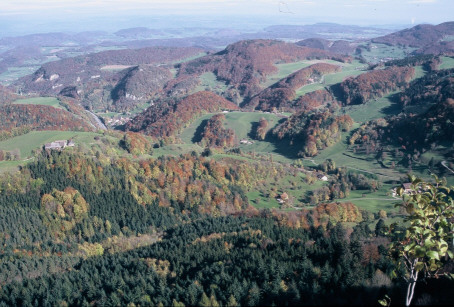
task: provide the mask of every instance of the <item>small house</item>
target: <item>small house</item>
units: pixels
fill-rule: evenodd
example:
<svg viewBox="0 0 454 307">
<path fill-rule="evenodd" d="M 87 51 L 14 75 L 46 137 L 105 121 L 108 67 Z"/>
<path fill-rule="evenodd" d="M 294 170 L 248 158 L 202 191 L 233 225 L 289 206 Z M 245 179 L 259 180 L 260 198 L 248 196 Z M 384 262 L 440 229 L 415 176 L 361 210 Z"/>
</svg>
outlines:
<svg viewBox="0 0 454 307">
<path fill-rule="evenodd" d="M 250 145 L 254 143 L 253 142 L 246 139 L 242 139 L 241 141 L 240 139 L 240 144 Z"/>
<path fill-rule="evenodd" d="M 318 174 L 317 175 L 317 179 L 323 181 L 328 181 L 328 177 L 325 175 L 320 173 Z"/>
<path fill-rule="evenodd" d="M 75 143 L 71 140 L 58 140 L 50 143 L 45 143 L 44 148 L 47 150 L 59 150 L 63 149 L 67 147 L 74 147 L 75 145 Z"/>
</svg>

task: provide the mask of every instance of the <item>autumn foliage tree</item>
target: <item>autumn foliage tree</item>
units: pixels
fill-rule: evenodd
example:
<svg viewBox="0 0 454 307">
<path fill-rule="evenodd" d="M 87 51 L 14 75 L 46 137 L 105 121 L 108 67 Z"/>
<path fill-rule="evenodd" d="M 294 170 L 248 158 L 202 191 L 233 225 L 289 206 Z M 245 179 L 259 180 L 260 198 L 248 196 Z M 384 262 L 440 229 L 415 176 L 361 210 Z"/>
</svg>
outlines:
<svg viewBox="0 0 454 307">
<path fill-rule="evenodd" d="M 217 114 L 210 118 L 206 124 L 202 133 L 201 145 L 209 147 L 232 147 L 235 143 L 235 134 L 232 129 L 224 128 L 225 116 L 222 114 Z"/>
<path fill-rule="evenodd" d="M 273 135 L 280 140 L 285 140 L 292 146 L 297 146 L 299 151 L 299 156 L 315 156 L 321 150 L 332 145 L 340 140 L 341 132 L 350 130 L 351 126 L 353 125 L 353 121 L 351 117 L 347 115 L 337 116 L 333 114 L 329 109 L 321 112 L 299 112 L 294 114 L 283 123 L 273 129 Z"/>
<path fill-rule="evenodd" d="M 126 132 L 128 133 L 125 133 L 123 138 L 122 143 L 125 149 L 130 153 L 134 155 L 139 155 L 147 153 L 150 153 L 151 149 L 152 149 L 151 144 L 151 142 L 143 135 L 139 133 L 130 132 Z"/>
<path fill-rule="evenodd" d="M 333 86 L 333 90 L 337 92 L 340 97 L 340 99 L 345 105 L 356 104 L 362 104 L 371 99 L 378 98 L 390 92 L 406 85 L 410 82 L 415 73 L 415 69 L 412 67 L 388 67 L 390 68 L 374 70 L 360 75 L 356 77 L 351 77 L 347 79 L 339 84 Z"/>
<path fill-rule="evenodd" d="M 261 118 L 260 119 L 257 128 L 255 137 L 256 137 L 257 140 L 264 140 L 266 135 L 268 126 L 269 124 L 267 120 L 263 117 Z"/>
</svg>

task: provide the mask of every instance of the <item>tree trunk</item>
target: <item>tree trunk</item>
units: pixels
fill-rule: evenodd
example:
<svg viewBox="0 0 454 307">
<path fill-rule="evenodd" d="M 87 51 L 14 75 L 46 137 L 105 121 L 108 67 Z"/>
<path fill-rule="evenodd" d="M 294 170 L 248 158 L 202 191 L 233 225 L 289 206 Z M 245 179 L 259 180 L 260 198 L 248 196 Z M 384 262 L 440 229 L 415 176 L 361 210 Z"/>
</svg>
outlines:
<svg viewBox="0 0 454 307">
<path fill-rule="evenodd" d="M 406 306 L 410 306 L 412 300 L 414 295 L 414 292 L 419 272 L 412 272 L 410 278 L 408 282 L 408 285 L 406 299 Z"/>
</svg>

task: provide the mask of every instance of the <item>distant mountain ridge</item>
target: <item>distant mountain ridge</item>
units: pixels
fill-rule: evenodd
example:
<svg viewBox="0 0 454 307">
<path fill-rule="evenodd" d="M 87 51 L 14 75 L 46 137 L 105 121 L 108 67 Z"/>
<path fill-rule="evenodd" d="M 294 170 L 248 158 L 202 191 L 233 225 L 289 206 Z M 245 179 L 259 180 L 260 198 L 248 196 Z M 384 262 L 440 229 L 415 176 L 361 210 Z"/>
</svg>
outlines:
<svg viewBox="0 0 454 307">
<path fill-rule="evenodd" d="M 375 38 L 371 40 L 374 43 L 381 43 L 393 46 L 405 46 L 418 48 L 417 53 L 433 54 L 446 53 L 446 52 L 451 53 L 454 51 L 454 45 L 451 43 L 454 38 L 454 22 L 447 22 L 437 25 L 422 24 L 411 28 L 403 30 L 383 36 Z M 450 41 L 444 41 L 447 37 Z"/>
</svg>

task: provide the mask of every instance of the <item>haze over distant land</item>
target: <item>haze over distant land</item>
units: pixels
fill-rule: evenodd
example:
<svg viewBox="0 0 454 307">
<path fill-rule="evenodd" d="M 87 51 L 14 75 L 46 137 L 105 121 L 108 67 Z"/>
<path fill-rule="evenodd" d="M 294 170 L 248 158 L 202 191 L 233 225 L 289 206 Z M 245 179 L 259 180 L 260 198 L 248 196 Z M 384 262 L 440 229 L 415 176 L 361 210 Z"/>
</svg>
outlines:
<svg viewBox="0 0 454 307">
<path fill-rule="evenodd" d="M 144 26 L 152 28 L 177 27 L 224 27 L 248 29 L 254 30 L 258 28 L 275 24 L 309 24 L 319 22 L 331 22 L 345 24 L 370 25 L 407 25 L 425 23 L 438 24 L 452 19 L 454 4 L 453 0 L 319 0 L 315 1 L 297 0 L 169 0 L 155 0 L 151 1 L 139 0 L 75 0 L 25 0 L 21 1 L 11 0 L 3 0 L 0 10 L 0 36 L 9 36 L 41 32 L 102 30 L 111 31 L 129 27 Z"/>
</svg>

